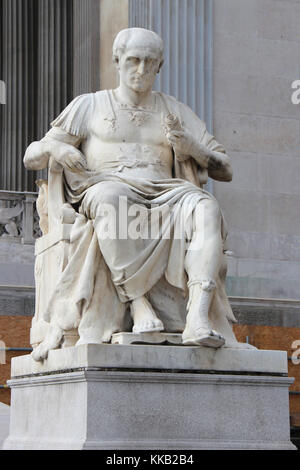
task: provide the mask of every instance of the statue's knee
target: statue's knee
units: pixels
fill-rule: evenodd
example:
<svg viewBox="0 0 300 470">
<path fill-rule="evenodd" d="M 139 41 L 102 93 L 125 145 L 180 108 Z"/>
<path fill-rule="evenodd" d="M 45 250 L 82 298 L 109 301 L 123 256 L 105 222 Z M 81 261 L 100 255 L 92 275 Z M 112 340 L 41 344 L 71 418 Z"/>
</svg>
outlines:
<svg viewBox="0 0 300 470">
<path fill-rule="evenodd" d="M 110 206 L 116 209 L 118 206 L 119 202 L 119 198 L 120 196 L 115 189 L 116 188 L 111 188 L 108 190 L 100 196 L 100 206 L 101 204 L 103 205 Z"/>
</svg>

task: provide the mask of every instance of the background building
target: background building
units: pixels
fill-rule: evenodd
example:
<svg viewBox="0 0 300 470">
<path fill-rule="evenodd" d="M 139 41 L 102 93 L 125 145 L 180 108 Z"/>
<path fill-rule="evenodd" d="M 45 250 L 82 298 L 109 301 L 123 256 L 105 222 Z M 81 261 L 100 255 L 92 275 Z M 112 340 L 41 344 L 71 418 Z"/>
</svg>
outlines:
<svg viewBox="0 0 300 470">
<path fill-rule="evenodd" d="M 300 111 L 300 105 L 291 104 L 292 82 L 300 77 L 300 0 L 254 0 L 242 2 L 238 0 L 0 0 L 1 35 L 0 44 L 1 71 L 0 77 L 6 84 L 6 105 L 0 105 L 1 165 L 0 188 L 0 338 L 10 348 L 28 348 L 31 317 L 34 312 L 34 239 L 39 235 L 38 222 L 35 211 L 36 188 L 34 180 L 42 175 L 24 171 L 22 160 L 25 148 L 32 141 L 40 138 L 48 130 L 50 121 L 78 94 L 113 87 L 117 84 L 117 76 L 111 61 L 111 50 L 114 37 L 120 29 L 130 26 L 146 27 L 159 33 L 165 41 L 166 53 L 165 64 L 155 87 L 190 105 L 207 123 L 208 127 L 225 146 L 232 159 L 234 178 L 230 184 L 210 181 L 208 187 L 220 203 L 228 223 L 230 249 L 234 252 L 229 261 L 227 291 L 239 323 L 235 328 L 238 338 L 263 349 L 284 349 L 290 358 L 293 352 L 293 342 L 300 339 Z M 294 423 L 300 410 L 300 368 L 289 359 L 289 374 L 297 378 L 291 390 L 290 402 Z M 8 364 L 0 366 L 0 384 L 4 384 L 9 375 L 9 358 L 20 353 L 7 350 Z M 4 388 L 0 392 L 0 402 L 9 403 L 9 390 Z"/>
</svg>

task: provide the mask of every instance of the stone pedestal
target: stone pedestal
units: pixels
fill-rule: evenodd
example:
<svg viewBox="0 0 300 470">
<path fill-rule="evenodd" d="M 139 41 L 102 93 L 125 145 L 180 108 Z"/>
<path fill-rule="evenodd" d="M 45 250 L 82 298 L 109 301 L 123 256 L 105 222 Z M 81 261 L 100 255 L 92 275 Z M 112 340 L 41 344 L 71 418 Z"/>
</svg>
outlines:
<svg viewBox="0 0 300 470">
<path fill-rule="evenodd" d="M 6 439 L 9 433 L 9 427 L 10 407 L 0 402 L 0 450 L 2 447 L 3 441 Z"/>
<path fill-rule="evenodd" d="M 86 345 L 51 351 L 47 360 L 42 364 L 34 362 L 30 356 L 17 357 L 12 360 L 12 378 L 10 382 L 12 397 L 10 434 L 4 445 L 5 449 L 270 449 L 293 449 L 290 439 L 288 389 L 293 380 L 287 377 L 287 359 L 285 351 L 269 351 L 221 349 L 217 350 L 197 347 L 134 345 L 104 345 Z"/>
</svg>

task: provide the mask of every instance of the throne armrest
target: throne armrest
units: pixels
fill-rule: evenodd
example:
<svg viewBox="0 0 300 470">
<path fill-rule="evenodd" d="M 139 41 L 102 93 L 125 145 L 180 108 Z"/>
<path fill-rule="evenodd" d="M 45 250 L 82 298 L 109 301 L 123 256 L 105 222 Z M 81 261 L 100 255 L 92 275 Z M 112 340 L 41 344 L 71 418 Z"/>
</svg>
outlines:
<svg viewBox="0 0 300 470">
<path fill-rule="evenodd" d="M 70 204 L 66 202 L 64 194 L 63 179 L 63 167 L 58 163 L 51 157 L 49 162 L 48 181 L 48 209 L 49 231 L 50 232 L 57 227 L 58 224 L 73 224 L 75 221 L 76 215 L 75 211 Z"/>
<path fill-rule="evenodd" d="M 37 209 L 40 219 L 40 226 L 43 236 L 36 241 L 36 254 L 38 254 L 62 240 L 69 240 L 69 236 L 71 228 L 75 221 L 76 217 L 76 212 L 72 206 L 66 202 L 64 194 L 63 167 L 51 157 L 49 161 L 48 180 L 39 180 L 36 182 L 40 189 L 37 201 Z"/>
</svg>

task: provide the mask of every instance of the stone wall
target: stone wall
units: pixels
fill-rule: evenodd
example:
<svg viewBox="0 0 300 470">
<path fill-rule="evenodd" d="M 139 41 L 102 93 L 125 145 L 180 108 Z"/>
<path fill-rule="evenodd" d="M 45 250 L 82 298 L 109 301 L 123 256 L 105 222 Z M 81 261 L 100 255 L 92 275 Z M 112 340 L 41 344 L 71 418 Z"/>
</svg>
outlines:
<svg viewBox="0 0 300 470">
<path fill-rule="evenodd" d="M 234 177 L 230 184 L 214 183 L 214 191 L 223 208 L 229 227 L 229 244 L 235 255 L 230 261 L 228 292 L 235 296 L 300 299 L 300 220 L 299 216 L 300 196 L 299 182 L 300 166 L 300 105 L 293 105 L 291 101 L 291 83 L 299 77 L 300 41 L 300 2 L 293 0 L 252 0 L 244 3 L 239 0 L 214 0 L 214 134 L 226 147 L 232 158 Z"/>
</svg>

